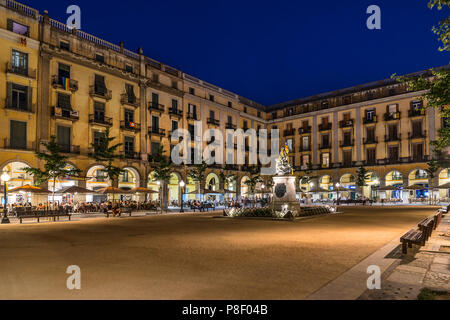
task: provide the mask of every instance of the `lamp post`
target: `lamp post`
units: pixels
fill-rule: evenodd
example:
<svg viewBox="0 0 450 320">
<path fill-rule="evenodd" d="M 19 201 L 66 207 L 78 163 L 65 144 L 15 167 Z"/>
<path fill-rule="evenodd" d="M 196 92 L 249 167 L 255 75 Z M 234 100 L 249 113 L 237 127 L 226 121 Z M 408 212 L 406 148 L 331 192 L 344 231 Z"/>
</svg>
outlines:
<svg viewBox="0 0 450 320">
<path fill-rule="evenodd" d="M 179 185 L 180 185 L 181 190 L 182 194 L 181 201 L 181 206 L 180 213 L 184 213 L 184 198 L 183 200 L 184 194 L 184 189 L 185 185 L 186 185 L 184 181 L 181 181 Z"/>
<path fill-rule="evenodd" d="M 339 203 L 339 193 L 340 183 L 336 183 L 337 193 L 337 203 Z"/>
<path fill-rule="evenodd" d="M 161 213 L 163 208 L 162 198 L 161 187 L 161 183 L 162 182 L 158 181 L 156 183 L 158 186 L 159 196 L 159 198 L 161 210 Z"/>
<path fill-rule="evenodd" d="M 10 222 L 10 221 L 7 215 L 8 211 L 7 206 L 8 201 L 7 200 L 7 190 L 6 192 L 7 186 L 7 182 L 11 181 L 10 180 L 10 177 L 7 172 L 4 172 L 1 177 L 2 182 L 3 180 L 4 186 L 4 209 L 3 216 L 1 222 L 1 224 L 9 224 Z"/>
</svg>

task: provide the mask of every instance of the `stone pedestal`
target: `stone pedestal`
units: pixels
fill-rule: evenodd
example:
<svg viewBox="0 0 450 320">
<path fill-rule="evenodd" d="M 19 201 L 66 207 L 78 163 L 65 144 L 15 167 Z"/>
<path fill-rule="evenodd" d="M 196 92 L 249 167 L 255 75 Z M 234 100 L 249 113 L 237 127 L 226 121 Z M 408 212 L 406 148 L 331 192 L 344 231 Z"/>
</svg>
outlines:
<svg viewBox="0 0 450 320">
<path fill-rule="evenodd" d="M 296 177 L 294 176 L 275 176 L 273 179 L 274 183 L 273 192 L 273 206 L 276 211 L 283 211 L 287 210 L 292 211 L 294 216 L 300 215 L 301 211 L 300 205 L 296 198 L 296 189 L 295 185 Z"/>
</svg>

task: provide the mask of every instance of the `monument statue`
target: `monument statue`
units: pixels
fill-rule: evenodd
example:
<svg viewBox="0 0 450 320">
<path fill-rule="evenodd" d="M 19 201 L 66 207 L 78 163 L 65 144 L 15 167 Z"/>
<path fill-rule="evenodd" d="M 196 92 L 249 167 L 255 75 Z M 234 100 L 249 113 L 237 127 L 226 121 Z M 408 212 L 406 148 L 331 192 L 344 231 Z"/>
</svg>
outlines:
<svg viewBox="0 0 450 320">
<path fill-rule="evenodd" d="M 280 153 L 280 155 L 276 165 L 276 172 L 278 176 L 291 175 L 293 175 L 293 169 L 291 165 L 290 166 L 289 155 L 289 148 L 286 144 L 282 149 Z"/>
<path fill-rule="evenodd" d="M 274 184 L 273 193 L 273 207 L 275 211 L 280 212 L 285 216 L 295 217 L 301 214 L 301 210 L 300 205 L 296 198 L 296 189 L 295 185 L 296 177 L 294 176 L 294 172 L 289 160 L 289 148 L 287 144 L 282 149 L 276 165 L 276 172 L 277 176 L 273 177 Z"/>
</svg>

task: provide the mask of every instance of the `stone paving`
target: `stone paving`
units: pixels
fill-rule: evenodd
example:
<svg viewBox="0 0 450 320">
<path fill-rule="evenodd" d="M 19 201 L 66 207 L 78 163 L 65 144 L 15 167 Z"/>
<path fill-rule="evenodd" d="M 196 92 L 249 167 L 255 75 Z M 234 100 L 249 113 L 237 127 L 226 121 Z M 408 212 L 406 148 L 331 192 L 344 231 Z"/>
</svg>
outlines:
<svg viewBox="0 0 450 320">
<path fill-rule="evenodd" d="M 382 290 L 367 290 L 359 299 L 364 300 L 415 300 L 423 288 L 439 291 L 450 292 L 450 214 L 447 214 L 443 219 L 437 230 L 434 231 L 433 235 L 424 247 L 418 248 L 410 254 L 399 261 L 390 272 L 386 272 L 382 281 Z"/>
</svg>

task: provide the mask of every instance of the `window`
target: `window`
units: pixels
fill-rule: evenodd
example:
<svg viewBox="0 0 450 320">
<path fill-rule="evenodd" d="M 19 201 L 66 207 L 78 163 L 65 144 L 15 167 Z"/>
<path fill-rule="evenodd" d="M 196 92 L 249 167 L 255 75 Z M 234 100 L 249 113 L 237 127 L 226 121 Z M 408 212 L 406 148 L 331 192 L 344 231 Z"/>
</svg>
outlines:
<svg viewBox="0 0 450 320">
<path fill-rule="evenodd" d="M 260 118 L 261 118 L 261 113 L 259 110 L 257 113 L 257 117 Z"/>
<path fill-rule="evenodd" d="M 393 114 L 398 112 L 398 105 L 396 104 L 391 104 L 393 105 L 389 105 L 388 108 L 388 112 L 389 114 Z"/>
<path fill-rule="evenodd" d="M 419 110 L 423 109 L 423 101 L 417 100 L 419 101 L 413 101 L 411 102 L 411 106 L 412 110 L 417 111 L 421 111 Z"/>
<path fill-rule="evenodd" d="M 178 100 L 172 99 L 172 107 L 173 111 L 177 111 L 178 109 Z"/>
<path fill-rule="evenodd" d="M 329 147 L 330 146 L 329 135 L 322 135 L 322 147 L 325 148 Z"/>
<path fill-rule="evenodd" d="M 153 106 L 156 106 L 156 108 L 159 104 L 159 95 L 156 93 L 152 93 L 152 102 Z"/>
<path fill-rule="evenodd" d="M 286 142 L 287 147 L 288 145 L 289 151 L 289 152 L 293 152 L 294 150 L 294 146 L 293 139 L 287 139 Z"/>
<path fill-rule="evenodd" d="M 344 132 L 343 136 L 344 140 L 344 145 L 346 146 L 350 146 L 352 143 L 352 133 L 350 132 Z"/>
<path fill-rule="evenodd" d="M 70 50 L 70 43 L 65 41 L 60 41 L 60 45 L 59 46 L 61 50 L 71 51 Z"/>
<path fill-rule="evenodd" d="M 209 98 L 210 101 L 215 101 L 215 99 L 214 95 L 211 95 L 210 93 Z"/>
<path fill-rule="evenodd" d="M 272 119 L 277 119 L 277 114 L 278 113 L 274 112 L 272 114 Z"/>
<path fill-rule="evenodd" d="M 129 158 L 134 158 L 134 138 L 132 137 L 125 137 L 124 140 L 124 146 L 125 156 Z"/>
<path fill-rule="evenodd" d="M 70 153 L 71 139 L 71 129 L 70 127 L 62 126 L 57 126 L 57 142 L 60 146 L 61 152 L 66 153 Z"/>
<path fill-rule="evenodd" d="M 124 113 L 125 126 L 130 127 L 133 122 L 134 124 L 134 111 L 132 110 L 126 109 L 125 108 Z"/>
<path fill-rule="evenodd" d="M 302 165 L 305 169 L 306 168 L 310 165 L 310 155 L 303 155 L 302 160 Z"/>
<path fill-rule="evenodd" d="M 233 108 L 233 106 L 232 102 L 228 102 L 228 106 L 229 108 Z"/>
<path fill-rule="evenodd" d="M 133 73 L 133 67 L 130 65 L 126 65 L 125 68 L 126 71 L 130 73 Z"/>
<path fill-rule="evenodd" d="M 105 59 L 103 55 L 98 53 L 97 53 L 95 57 L 95 60 L 98 62 L 104 63 L 105 61 Z"/>
<path fill-rule="evenodd" d="M 412 136 L 415 137 L 422 137 L 422 121 L 413 121 L 412 124 Z"/>
<path fill-rule="evenodd" d="M 209 114 L 210 116 L 210 120 L 214 121 L 215 119 L 215 111 L 211 110 L 210 110 Z"/>
<path fill-rule="evenodd" d="M 352 152 L 351 150 L 349 151 L 343 151 L 343 165 L 346 167 L 348 167 L 352 165 Z"/>
<path fill-rule="evenodd" d="M 105 135 L 103 132 L 95 131 L 94 134 L 94 139 L 93 143 L 97 145 L 98 145 L 102 142 L 101 141 Z"/>
<path fill-rule="evenodd" d="M 321 108 L 324 109 L 328 109 L 329 107 L 329 102 L 327 101 L 323 101 L 321 105 Z"/>
<path fill-rule="evenodd" d="M 188 130 L 191 137 L 191 140 L 194 140 L 195 136 L 195 126 L 191 124 L 188 125 Z"/>
<path fill-rule="evenodd" d="M 64 79 L 70 79 L 71 77 L 71 68 L 70 66 L 65 64 L 59 63 L 58 66 L 58 79 L 59 83 L 58 84 L 62 85 Z"/>
<path fill-rule="evenodd" d="M 367 149 L 366 154 L 367 152 L 366 160 L 367 164 L 375 164 L 376 160 L 376 149 L 374 148 L 370 148 L 372 149 Z"/>
<path fill-rule="evenodd" d="M 399 149 L 396 145 L 395 147 L 389 147 L 388 152 L 389 160 L 392 162 L 397 162 L 399 158 Z"/>
<path fill-rule="evenodd" d="M 28 54 L 15 50 L 12 50 L 12 60 L 11 64 L 12 70 L 15 73 L 20 74 L 26 76 L 28 76 Z"/>
<path fill-rule="evenodd" d="M 9 109 L 10 108 L 25 111 L 31 110 L 31 88 L 24 86 L 19 85 L 10 83 L 8 83 L 8 96 L 7 100 Z"/>
<path fill-rule="evenodd" d="M 310 141 L 309 136 L 306 136 L 302 138 L 302 150 L 304 151 L 308 151 L 310 148 Z"/>
<path fill-rule="evenodd" d="M 227 124 L 232 124 L 233 123 L 232 116 L 228 116 Z"/>
<path fill-rule="evenodd" d="M 14 149 L 19 149 L 23 150 L 26 149 L 27 145 L 27 123 L 25 122 L 11 120 L 10 123 L 10 147 Z"/>
<path fill-rule="evenodd" d="M 374 121 L 375 117 L 375 109 L 369 109 L 371 110 L 366 110 L 366 121 L 370 122 L 373 121 Z"/>
<path fill-rule="evenodd" d="M 189 94 L 194 95 L 195 95 L 195 89 L 191 87 L 189 89 Z"/>
<path fill-rule="evenodd" d="M 178 89 L 178 82 L 174 80 L 172 82 L 172 88 L 177 89 Z"/>
<path fill-rule="evenodd" d="M 369 128 L 366 129 L 367 142 L 375 142 L 375 128 L 373 127 Z"/>
<path fill-rule="evenodd" d="M 287 116 L 291 116 L 295 113 L 294 112 L 293 108 L 288 108 L 286 114 Z"/>
<path fill-rule="evenodd" d="M 7 28 L 8 30 L 20 35 L 22 35 L 28 37 L 30 36 L 30 30 L 29 26 L 24 25 L 14 21 L 10 19 L 8 19 L 7 22 Z"/>
<path fill-rule="evenodd" d="M 159 82 L 159 75 L 157 74 L 153 74 L 152 76 L 153 82 Z"/>
<path fill-rule="evenodd" d="M 152 117 L 152 128 L 153 132 L 155 132 L 159 131 L 159 117 L 153 116 Z"/>
<path fill-rule="evenodd" d="M 134 86 L 130 84 L 125 84 L 125 89 L 127 96 L 128 99 L 128 103 L 132 103 L 132 104 L 136 103 L 136 97 L 134 91 Z"/>
<path fill-rule="evenodd" d="M 95 93 L 101 95 L 106 95 L 107 91 L 106 85 L 105 82 L 105 77 L 100 75 L 95 74 L 94 79 L 94 85 Z"/>
<path fill-rule="evenodd" d="M 321 164 L 322 162 L 322 167 L 328 168 L 330 165 L 330 154 L 328 153 L 323 153 L 322 155 L 322 159 Z"/>
<path fill-rule="evenodd" d="M 95 121 L 99 123 L 103 123 L 105 120 L 105 103 L 97 102 L 98 101 L 94 102 L 94 121 Z"/>
<path fill-rule="evenodd" d="M 190 118 L 191 118 L 195 120 L 197 120 L 197 118 L 196 105 L 190 104 L 188 106 L 188 110 Z"/>
<path fill-rule="evenodd" d="M 412 153 L 413 151 L 412 157 L 414 161 L 422 161 L 423 159 L 423 144 L 413 144 L 412 147 Z"/>
<path fill-rule="evenodd" d="M 67 110 L 71 110 L 71 96 L 66 94 L 60 93 L 58 93 L 58 98 L 57 107 L 60 108 Z"/>
<path fill-rule="evenodd" d="M 248 113 L 248 111 L 247 107 L 244 107 L 243 110 L 244 113 Z"/>
<path fill-rule="evenodd" d="M 172 132 L 176 132 L 174 131 L 178 130 L 178 122 L 176 121 L 172 121 Z"/>
<path fill-rule="evenodd" d="M 388 136 L 389 140 L 397 140 L 398 130 L 398 126 L 396 125 L 389 125 L 388 128 Z"/>
<path fill-rule="evenodd" d="M 248 129 L 248 124 L 247 120 L 244 120 L 243 123 L 243 129 L 246 130 Z"/>
<path fill-rule="evenodd" d="M 154 142 L 152 142 L 151 145 L 151 154 L 153 155 L 157 155 L 159 151 L 160 143 Z"/>
</svg>

